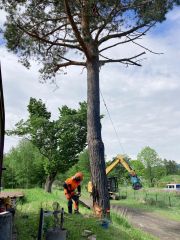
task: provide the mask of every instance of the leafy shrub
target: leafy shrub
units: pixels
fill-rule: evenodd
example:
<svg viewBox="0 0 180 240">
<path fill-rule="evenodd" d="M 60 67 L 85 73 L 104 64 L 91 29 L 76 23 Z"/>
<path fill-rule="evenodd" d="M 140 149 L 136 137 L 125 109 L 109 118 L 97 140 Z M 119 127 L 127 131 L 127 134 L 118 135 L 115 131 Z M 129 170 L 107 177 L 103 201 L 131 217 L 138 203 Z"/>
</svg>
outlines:
<svg viewBox="0 0 180 240">
<path fill-rule="evenodd" d="M 167 207 L 166 203 L 164 202 L 166 201 L 157 201 L 157 206 L 161 208 Z"/>
<path fill-rule="evenodd" d="M 143 199 L 145 200 L 145 204 L 151 205 L 152 206 L 156 205 L 156 200 L 152 198 L 148 198 L 150 199 Z"/>
</svg>

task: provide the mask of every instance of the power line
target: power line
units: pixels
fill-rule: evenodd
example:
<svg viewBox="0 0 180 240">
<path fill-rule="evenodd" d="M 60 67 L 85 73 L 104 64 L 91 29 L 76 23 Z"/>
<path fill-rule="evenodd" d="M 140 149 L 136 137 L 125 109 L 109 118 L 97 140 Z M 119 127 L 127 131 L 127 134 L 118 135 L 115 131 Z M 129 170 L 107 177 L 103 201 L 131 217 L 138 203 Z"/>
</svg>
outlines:
<svg viewBox="0 0 180 240">
<path fill-rule="evenodd" d="M 121 142 L 116 129 L 114 124 L 110 115 L 110 113 L 106 104 L 105 100 L 101 91 L 100 89 L 100 93 L 105 107 L 107 112 L 112 125 L 116 135 L 119 145 L 123 152 L 124 155 L 125 153 L 125 151 L 123 146 Z"/>
</svg>

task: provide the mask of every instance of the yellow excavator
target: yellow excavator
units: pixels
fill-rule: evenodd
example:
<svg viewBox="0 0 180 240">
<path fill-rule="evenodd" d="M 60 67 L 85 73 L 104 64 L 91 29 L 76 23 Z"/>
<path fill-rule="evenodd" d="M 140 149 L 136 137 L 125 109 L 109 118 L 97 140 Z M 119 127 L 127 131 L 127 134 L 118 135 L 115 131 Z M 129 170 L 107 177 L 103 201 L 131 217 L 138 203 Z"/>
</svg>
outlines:
<svg viewBox="0 0 180 240">
<path fill-rule="evenodd" d="M 134 190 L 138 190 L 142 188 L 142 185 L 140 180 L 136 173 L 131 167 L 129 164 L 122 155 L 117 155 L 117 156 L 113 162 L 106 168 L 106 175 L 107 175 L 119 164 L 120 164 L 128 171 L 132 185 L 132 187 Z M 111 199 L 115 199 L 117 200 L 119 199 L 118 190 L 118 182 L 117 177 L 108 177 L 108 188 L 109 194 Z M 89 182 L 88 185 L 88 191 L 91 195 L 92 193 L 92 182 Z"/>
</svg>

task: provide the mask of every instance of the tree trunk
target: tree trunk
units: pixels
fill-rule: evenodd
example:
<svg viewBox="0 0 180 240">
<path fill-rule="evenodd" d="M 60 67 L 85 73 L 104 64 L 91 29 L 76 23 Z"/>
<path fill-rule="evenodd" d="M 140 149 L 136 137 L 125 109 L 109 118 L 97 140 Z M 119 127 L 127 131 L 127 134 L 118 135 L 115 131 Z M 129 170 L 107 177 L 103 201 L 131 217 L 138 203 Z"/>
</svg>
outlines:
<svg viewBox="0 0 180 240">
<path fill-rule="evenodd" d="M 149 175 L 150 187 L 153 187 L 153 182 L 152 169 L 150 165 L 149 168 Z"/>
<path fill-rule="evenodd" d="M 45 191 L 49 193 L 51 193 L 52 185 L 55 179 L 55 176 L 48 175 L 46 179 L 45 187 Z"/>
<path fill-rule="evenodd" d="M 87 136 L 88 146 L 90 157 L 91 175 L 91 179 L 93 187 L 93 205 L 99 206 L 101 210 L 103 215 L 106 215 L 110 208 L 109 197 L 107 182 L 107 178 L 105 170 L 104 144 L 103 144 L 101 136 L 100 110 L 100 105 L 99 82 L 99 60 L 98 56 L 91 59 L 87 61 L 87 86 L 88 84 L 87 91 L 88 106 L 87 115 L 87 124 L 88 132 Z"/>
</svg>

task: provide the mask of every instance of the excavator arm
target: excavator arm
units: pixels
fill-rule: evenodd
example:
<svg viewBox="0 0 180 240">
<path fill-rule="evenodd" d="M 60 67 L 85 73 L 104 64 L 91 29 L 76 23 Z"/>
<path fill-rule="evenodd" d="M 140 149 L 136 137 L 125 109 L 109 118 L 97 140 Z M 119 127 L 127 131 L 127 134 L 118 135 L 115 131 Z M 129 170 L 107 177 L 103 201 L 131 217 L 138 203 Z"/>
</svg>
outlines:
<svg viewBox="0 0 180 240">
<path fill-rule="evenodd" d="M 124 159 L 123 156 L 119 155 L 118 155 L 114 161 L 106 168 L 106 172 L 107 176 L 118 164 L 121 164 L 131 175 L 135 175 L 135 172 L 130 166 Z"/>
<path fill-rule="evenodd" d="M 132 187 L 134 190 L 138 190 L 142 188 L 142 186 L 141 182 L 136 173 L 131 167 L 127 161 L 126 161 L 122 155 L 117 155 L 117 156 L 113 162 L 106 168 L 106 175 L 107 175 L 119 164 L 121 164 L 128 172 L 131 180 L 132 186 Z M 87 188 L 89 193 L 92 193 L 92 184 L 91 180 L 88 184 Z"/>
<path fill-rule="evenodd" d="M 140 190 L 138 189 L 142 188 L 142 185 L 140 181 L 140 180 L 136 174 L 136 173 L 131 167 L 127 161 L 126 161 L 122 155 L 117 155 L 116 159 L 106 168 L 106 172 L 107 176 L 118 164 L 121 164 L 128 172 L 130 176 L 132 184 L 133 189 L 136 190 Z"/>
</svg>

